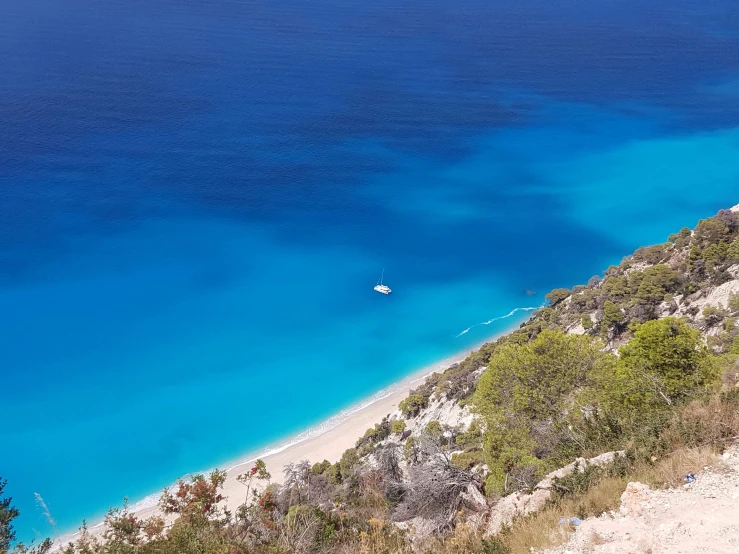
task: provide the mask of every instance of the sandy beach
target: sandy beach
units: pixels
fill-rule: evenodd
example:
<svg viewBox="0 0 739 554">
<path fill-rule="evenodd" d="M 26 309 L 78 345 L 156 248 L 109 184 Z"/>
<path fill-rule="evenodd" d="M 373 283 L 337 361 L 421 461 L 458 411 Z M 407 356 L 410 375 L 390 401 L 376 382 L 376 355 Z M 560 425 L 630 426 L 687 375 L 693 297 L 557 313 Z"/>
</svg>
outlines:
<svg viewBox="0 0 739 554">
<path fill-rule="evenodd" d="M 453 364 L 460 361 L 483 344 L 510 332 L 510 328 L 479 343 L 474 347 L 428 366 L 363 400 L 342 412 L 286 441 L 247 455 L 225 466 L 227 475 L 223 493 L 227 498 L 226 505 L 232 511 L 244 502 L 247 490 L 236 478 L 250 469 L 256 459 L 262 458 L 272 476 L 272 482 L 281 483 L 283 476 L 283 467 L 289 463 L 307 460 L 314 463 L 326 460 L 333 463 L 339 460 L 346 449 L 353 447 L 357 439 L 384 417 L 395 412 L 399 402 L 403 400 L 411 390 L 432 373 L 443 371 Z M 132 511 L 139 517 L 146 518 L 156 513 L 158 493 L 132 504 Z M 63 534 L 57 544 L 65 544 L 76 539 L 80 533 Z M 102 522 L 97 522 L 89 527 L 90 534 L 97 535 L 103 531 Z"/>
<path fill-rule="evenodd" d="M 234 510 L 245 501 L 246 488 L 236 480 L 237 476 L 251 468 L 255 460 L 260 458 L 265 462 L 274 482 L 281 482 L 283 477 L 283 467 L 289 463 L 305 460 L 315 463 L 325 460 L 334 463 L 340 459 L 344 451 L 354 445 L 356 441 L 369 428 L 386 416 L 397 410 L 397 404 L 406 397 L 411 389 L 418 385 L 423 379 L 435 371 L 442 371 L 455 362 L 465 358 L 466 354 L 455 356 L 426 368 L 363 401 L 321 424 L 298 435 L 284 444 L 264 449 L 263 454 L 255 453 L 227 465 L 227 476 L 223 493 L 227 497 L 226 504 L 229 509 Z M 156 502 L 159 494 L 134 503 L 131 507 L 136 516 L 144 518 L 154 515 L 157 511 Z M 99 535 L 103 529 L 102 522 L 97 522 L 88 528 L 93 535 Z M 60 540 L 62 544 L 75 540 L 80 534 L 76 532 L 63 535 Z"/>
</svg>

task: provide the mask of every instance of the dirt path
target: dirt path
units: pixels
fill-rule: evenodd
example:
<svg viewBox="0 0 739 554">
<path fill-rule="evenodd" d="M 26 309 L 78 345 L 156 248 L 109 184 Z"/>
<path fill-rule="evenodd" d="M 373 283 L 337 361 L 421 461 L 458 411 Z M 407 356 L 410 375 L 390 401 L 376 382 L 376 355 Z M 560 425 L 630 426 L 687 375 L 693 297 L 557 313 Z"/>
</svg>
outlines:
<svg viewBox="0 0 739 554">
<path fill-rule="evenodd" d="M 652 490 L 640 483 L 629 483 L 623 495 L 619 511 L 583 521 L 566 545 L 547 552 L 553 554 L 685 554 L 691 553 L 739 554 L 739 447 L 735 446 L 725 452 L 718 467 L 697 473 L 695 482 L 676 489 Z"/>
</svg>

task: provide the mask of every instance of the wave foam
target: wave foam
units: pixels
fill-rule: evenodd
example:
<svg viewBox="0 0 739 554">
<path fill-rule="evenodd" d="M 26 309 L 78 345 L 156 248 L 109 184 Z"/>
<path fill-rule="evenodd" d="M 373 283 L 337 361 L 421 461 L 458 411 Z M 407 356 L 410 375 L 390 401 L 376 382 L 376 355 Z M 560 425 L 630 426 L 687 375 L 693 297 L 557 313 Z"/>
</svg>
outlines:
<svg viewBox="0 0 739 554">
<path fill-rule="evenodd" d="M 319 436 L 331 430 L 350 418 L 355 413 L 391 395 L 400 390 L 422 381 L 435 372 L 446 369 L 450 366 L 461 361 L 468 355 L 470 351 L 460 352 L 457 356 L 445 359 L 427 367 L 415 375 L 395 383 L 364 399 L 333 416 L 282 443 L 265 448 L 254 455 L 251 455 L 226 468 L 228 472 L 245 465 L 250 464 L 258 459 L 279 453 L 295 445 Z M 157 506 L 162 495 L 160 491 L 147 496 L 136 502 L 128 505 L 132 512 L 137 513 Z M 509 313 L 475 325 L 462 332 L 458 336 L 465 334 L 471 329 L 480 325 L 487 325 L 495 321 L 513 316 L 517 312 L 534 310 L 539 308 L 531 307 L 521 307 L 513 310 Z M 79 532 L 71 532 L 58 540 L 58 547 L 79 536 Z M 181 478 L 185 482 L 189 481 L 191 475 L 206 474 L 213 470 L 194 472 Z M 101 520 L 90 526 L 89 529 L 99 531 L 105 523 Z"/>
<path fill-rule="evenodd" d="M 519 307 L 514 309 L 506 315 L 496 317 L 484 322 L 478 323 L 471 326 L 467 328 L 454 337 L 458 338 L 468 333 L 472 329 L 478 326 L 487 325 L 499 320 L 508 318 L 514 315 L 520 311 L 531 311 L 539 309 L 539 307 Z"/>
<path fill-rule="evenodd" d="M 240 466 L 252 463 L 258 459 L 279 453 L 295 445 L 324 434 L 346 421 L 357 412 L 379 401 L 412 384 L 425 379 L 438 368 L 435 368 L 422 375 L 396 383 L 345 409 L 317 425 L 293 437 L 288 441 L 264 450 L 228 468 L 228 472 Z"/>
<path fill-rule="evenodd" d="M 293 446 L 324 434 L 347 420 L 355 413 L 379 401 L 412 384 L 425 379 L 439 368 L 435 367 L 422 375 L 396 383 L 366 398 L 322 422 L 294 436 L 289 440 L 264 449 L 226 468 L 228 472 L 245 465 L 253 463 L 258 459 L 277 454 Z M 135 512 L 155 507 L 161 498 L 161 493 L 154 493 L 131 505 L 131 510 Z M 212 469 L 204 471 L 195 472 L 192 474 L 205 474 L 210 473 Z M 444 361 L 442 363 L 445 367 L 453 362 Z M 187 482 L 190 477 L 182 477 L 183 481 Z"/>
</svg>

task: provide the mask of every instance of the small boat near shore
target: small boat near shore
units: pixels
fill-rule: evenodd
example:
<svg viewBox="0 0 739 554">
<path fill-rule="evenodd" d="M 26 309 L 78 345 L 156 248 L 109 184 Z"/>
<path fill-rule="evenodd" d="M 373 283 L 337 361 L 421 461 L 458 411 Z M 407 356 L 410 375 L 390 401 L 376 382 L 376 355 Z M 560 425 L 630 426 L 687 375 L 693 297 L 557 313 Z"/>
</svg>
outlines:
<svg viewBox="0 0 739 554">
<path fill-rule="evenodd" d="M 379 280 L 377 284 L 375 285 L 374 290 L 380 293 L 387 295 L 391 293 L 392 291 L 388 286 L 383 284 L 384 273 L 384 269 L 383 269 L 380 280 Z"/>
</svg>

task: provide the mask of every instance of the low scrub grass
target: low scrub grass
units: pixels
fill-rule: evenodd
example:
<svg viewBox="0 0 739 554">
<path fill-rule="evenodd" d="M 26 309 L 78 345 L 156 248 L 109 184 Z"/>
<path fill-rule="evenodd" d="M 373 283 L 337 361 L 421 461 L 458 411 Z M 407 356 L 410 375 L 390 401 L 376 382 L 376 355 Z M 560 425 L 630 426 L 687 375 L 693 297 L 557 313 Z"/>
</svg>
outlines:
<svg viewBox="0 0 739 554">
<path fill-rule="evenodd" d="M 533 514 L 514 520 L 511 526 L 501 533 L 501 539 L 510 554 L 530 554 L 532 549 L 553 548 L 566 542 L 574 529 L 573 525 L 559 523 L 562 518 L 577 517 L 581 519 L 596 516 L 618 508 L 621 496 L 629 480 L 626 476 L 605 477 L 581 494 L 565 496 L 551 502 L 541 510 Z"/>
</svg>

